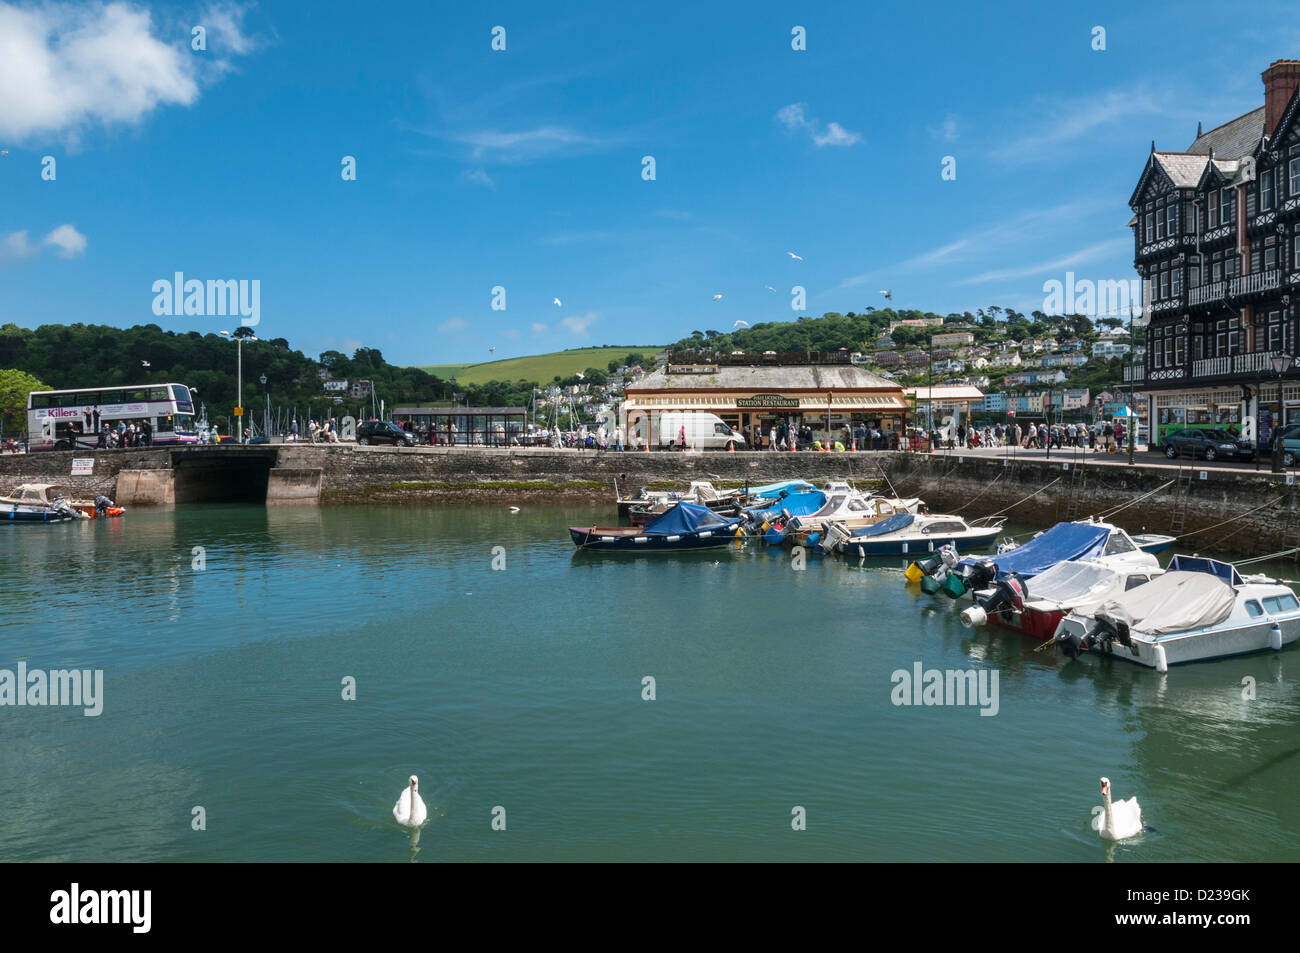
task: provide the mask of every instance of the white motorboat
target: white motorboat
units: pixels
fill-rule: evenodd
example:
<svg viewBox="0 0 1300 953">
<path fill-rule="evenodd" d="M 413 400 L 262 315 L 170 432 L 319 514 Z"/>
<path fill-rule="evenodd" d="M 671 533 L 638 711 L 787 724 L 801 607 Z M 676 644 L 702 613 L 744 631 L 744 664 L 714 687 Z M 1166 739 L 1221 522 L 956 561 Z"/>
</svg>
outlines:
<svg viewBox="0 0 1300 953">
<path fill-rule="evenodd" d="M 1074 611 L 1061 620 L 1051 641 L 1070 659 L 1088 652 L 1110 656 L 1165 671 L 1172 665 L 1271 650 L 1276 651 L 1300 638 L 1300 601 L 1287 585 L 1264 575 L 1241 576 L 1234 566 L 1211 558 L 1174 556 L 1166 572 L 1146 584 L 1105 601 L 1090 612 Z"/>
</svg>

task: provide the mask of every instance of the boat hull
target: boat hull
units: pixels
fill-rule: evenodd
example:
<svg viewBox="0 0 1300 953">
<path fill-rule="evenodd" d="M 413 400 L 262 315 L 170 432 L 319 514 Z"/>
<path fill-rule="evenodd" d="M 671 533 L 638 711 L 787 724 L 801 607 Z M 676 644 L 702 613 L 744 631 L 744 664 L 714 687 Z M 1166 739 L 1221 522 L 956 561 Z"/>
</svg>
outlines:
<svg viewBox="0 0 1300 953">
<path fill-rule="evenodd" d="M 0 510 L 0 520 L 12 522 L 59 522 L 72 520 L 77 518 L 76 516 L 43 507 L 31 507 L 13 506 L 7 509 Z"/>
<path fill-rule="evenodd" d="M 666 536 L 619 533 L 610 531 L 623 528 L 589 527 L 570 527 L 569 532 L 574 543 L 580 550 L 594 552 L 641 553 L 676 552 L 722 548 L 739 541 L 735 528 L 721 528 L 717 530 Z"/>
<path fill-rule="evenodd" d="M 987 531 L 959 535 L 937 536 L 920 536 L 890 539 L 882 537 L 868 538 L 861 541 L 850 539 L 841 544 L 839 550 L 843 554 L 860 558 L 874 556 L 908 556 L 932 554 L 946 545 L 962 550 L 983 549 L 992 546 L 1001 530 L 994 528 Z"/>
<path fill-rule="evenodd" d="M 989 624 L 1008 631 L 1013 631 L 1032 638 L 1044 641 L 1052 638 L 1061 620 L 1067 614 L 1062 609 L 1046 611 L 1027 608 L 1020 612 L 1008 610 L 989 614 L 988 619 Z"/>
</svg>

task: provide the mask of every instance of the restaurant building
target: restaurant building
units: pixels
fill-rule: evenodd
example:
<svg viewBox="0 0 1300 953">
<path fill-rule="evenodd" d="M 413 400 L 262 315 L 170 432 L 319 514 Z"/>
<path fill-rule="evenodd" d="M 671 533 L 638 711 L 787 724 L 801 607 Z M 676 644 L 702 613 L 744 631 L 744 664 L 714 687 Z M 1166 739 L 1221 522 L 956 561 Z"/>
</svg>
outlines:
<svg viewBox="0 0 1300 953">
<path fill-rule="evenodd" d="M 1300 122 L 1300 60 L 1278 60 L 1262 73 L 1264 105 L 1206 132 L 1198 126 L 1196 139 L 1182 152 L 1152 150 L 1131 199 L 1136 271 L 1144 280 L 1144 317 L 1150 320 L 1143 362 L 1125 370 L 1126 385 L 1145 392 L 1154 443 L 1170 431 L 1189 426 L 1235 429 L 1266 444 L 1273 427 L 1300 420 L 1300 375 L 1295 366 L 1300 326 Z"/>
<path fill-rule="evenodd" d="M 819 440 L 830 430 L 836 433 L 845 423 L 875 425 L 885 432 L 899 433 L 910 423 L 911 405 L 898 385 L 850 362 L 847 352 L 737 355 L 719 356 L 671 355 L 668 364 L 627 385 L 620 417 L 628 435 L 637 434 L 641 445 L 657 446 L 663 413 L 690 412 L 715 414 L 737 431 L 759 430 L 765 447 L 771 430 L 782 423 L 795 427 L 810 426 Z"/>
</svg>

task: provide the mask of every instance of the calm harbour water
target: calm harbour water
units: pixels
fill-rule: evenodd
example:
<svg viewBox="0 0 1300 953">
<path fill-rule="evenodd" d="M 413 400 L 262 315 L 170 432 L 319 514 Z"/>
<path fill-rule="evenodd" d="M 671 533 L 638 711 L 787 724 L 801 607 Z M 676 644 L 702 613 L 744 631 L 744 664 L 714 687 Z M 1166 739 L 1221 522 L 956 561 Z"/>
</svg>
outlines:
<svg viewBox="0 0 1300 953">
<path fill-rule="evenodd" d="M 576 555 L 564 527 L 615 520 L 613 507 L 472 506 L 297 508 L 204 505 L 76 524 L 0 527 L 0 668 L 103 668 L 105 703 L 99 718 L 68 708 L 0 707 L 0 860 L 119 861 L 695 860 L 1166 861 L 1300 859 L 1300 650 L 1176 668 L 1167 674 L 1092 658 L 1067 664 L 1013 634 L 962 629 L 954 605 L 905 588 L 898 564 L 809 559 L 806 571 L 751 542 L 743 550 L 650 558 Z M 926 668 L 999 670 L 999 713 L 982 718 L 975 707 L 895 707 L 890 674 L 920 661 Z M 1120 798 L 1136 795 L 1153 830 L 1109 853 L 1089 825 L 1102 774 Z M 432 816 L 415 846 L 389 813 L 409 774 L 416 773 Z M 791 830 L 793 806 L 807 809 L 807 830 Z M 494 806 L 506 808 L 507 831 L 490 829 Z M 357 700 L 341 699 L 343 677 L 356 677 Z M 194 806 L 206 809 L 207 830 L 190 829 Z M 656 678 L 656 701 L 641 699 L 645 675 Z M 1242 700 L 1243 677 L 1256 679 L 1258 698 Z M 505 570 L 491 569 L 494 546 L 505 547 Z M 194 546 L 205 548 L 206 569 L 191 569 Z"/>
</svg>

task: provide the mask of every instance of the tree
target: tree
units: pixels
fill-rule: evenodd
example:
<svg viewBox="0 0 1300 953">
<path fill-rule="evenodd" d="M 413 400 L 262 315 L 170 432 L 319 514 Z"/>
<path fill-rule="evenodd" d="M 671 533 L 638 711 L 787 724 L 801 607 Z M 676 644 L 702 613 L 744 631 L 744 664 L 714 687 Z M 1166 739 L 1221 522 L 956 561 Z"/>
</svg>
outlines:
<svg viewBox="0 0 1300 953">
<path fill-rule="evenodd" d="M 21 433 L 27 430 L 26 415 L 28 397 L 31 391 L 51 390 L 51 387 L 32 375 L 16 369 L 0 369 L 0 425 L 5 433 Z"/>
</svg>

